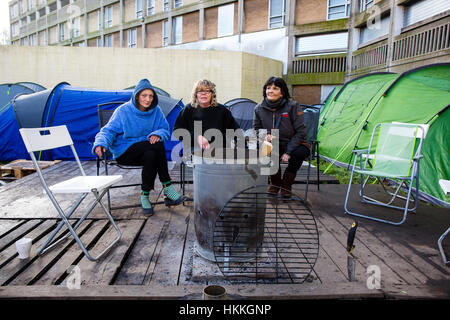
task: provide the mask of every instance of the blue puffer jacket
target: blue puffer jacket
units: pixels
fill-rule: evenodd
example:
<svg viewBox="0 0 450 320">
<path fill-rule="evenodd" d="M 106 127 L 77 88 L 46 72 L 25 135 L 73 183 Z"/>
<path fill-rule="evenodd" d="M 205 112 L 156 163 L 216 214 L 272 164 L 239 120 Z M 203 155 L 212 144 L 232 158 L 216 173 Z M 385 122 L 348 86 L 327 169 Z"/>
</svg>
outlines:
<svg viewBox="0 0 450 320">
<path fill-rule="evenodd" d="M 150 82 L 146 79 L 141 79 L 137 85 L 129 101 L 119 106 L 114 112 L 109 121 L 96 136 L 92 151 L 93 155 L 96 147 L 101 146 L 109 149 L 115 158 L 123 154 L 129 147 L 135 143 L 148 140 L 150 136 L 155 135 L 159 136 L 162 141 L 167 141 L 170 136 L 169 125 L 162 111 L 158 105 L 158 97 Z M 154 97 L 149 110 L 145 112 L 140 111 L 136 105 L 136 97 L 143 89 L 151 89 L 154 93 Z"/>
</svg>

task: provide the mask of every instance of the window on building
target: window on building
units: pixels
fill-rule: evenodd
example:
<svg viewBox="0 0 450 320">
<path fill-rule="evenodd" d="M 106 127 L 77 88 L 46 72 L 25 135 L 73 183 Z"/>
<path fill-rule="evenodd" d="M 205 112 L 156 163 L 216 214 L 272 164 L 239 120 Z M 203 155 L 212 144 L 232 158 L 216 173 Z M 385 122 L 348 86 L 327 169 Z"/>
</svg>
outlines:
<svg viewBox="0 0 450 320">
<path fill-rule="evenodd" d="M 285 5 L 286 1 L 284 0 L 270 0 L 269 7 L 269 28 L 276 28 L 284 26 L 285 18 Z"/>
<path fill-rule="evenodd" d="M 136 0 L 136 19 L 142 18 L 143 16 L 143 7 L 142 0 Z"/>
<path fill-rule="evenodd" d="M 178 17 L 173 18 L 173 24 L 172 28 L 173 36 L 172 35 L 174 45 L 175 44 L 181 44 L 182 42 L 182 16 L 178 16 Z"/>
<path fill-rule="evenodd" d="M 113 45 L 113 36 L 111 35 L 106 35 L 104 38 L 104 46 L 107 47 L 112 47 Z"/>
<path fill-rule="evenodd" d="M 154 14 L 155 12 L 155 0 L 147 0 L 147 14 L 148 16 Z"/>
<path fill-rule="evenodd" d="M 28 38 L 29 44 L 30 46 L 34 46 L 35 44 L 35 36 L 36 35 L 33 34 L 29 35 L 29 40 Z"/>
<path fill-rule="evenodd" d="M 389 33 L 390 21 L 390 16 L 386 16 L 386 17 L 379 19 L 381 20 L 372 25 L 368 25 L 362 28 L 360 28 L 360 33 L 359 44 L 363 44 L 372 40 L 376 39 Z"/>
<path fill-rule="evenodd" d="M 72 23 L 73 23 L 72 29 L 73 33 L 73 37 L 79 37 L 80 35 L 80 22 L 81 18 L 79 17 L 75 17 L 77 18 L 74 18 Z"/>
<path fill-rule="evenodd" d="M 19 0 L 19 13 L 20 15 L 24 13 L 23 0 Z"/>
<path fill-rule="evenodd" d="M 104 18 L 104 26 L 105 28 L 109 28 L 112 27 L 113 23 L 113 6 L 109 6 L 105 8 L 104 13 L 105 17 Z"/>
<path fill-rule="evenodd" d="M 348 17 L 350 13 L 350 11 L 351 5 L 350 0 L 328 0 L 328 9 L 327 20 L 339 19 Z"/>
<path fill-rule="evenodd" d="M 347 52 L 348 40 L 348 33 L 347 32 L 343 33 L 336 33 L 319 35 L 298 37 L 296 38 L 295 49 L 295 55 L 306 55 L 324 53 L 343 52 Z"/>
<path fill-rule="evenodd" d="M 98 30 L 102 29 L 102 21 L 101 14 L 101 10 L 97 10 L 98 24 Z"/>
<path fill-rule="evenodd" d="M 43 33 L 43 43 L 44 41 L 43 45 L 46 46 L 48 45 L 48 41 L 47 30 L 44 30 Z"/>
<path fill-rule="evenodd" d="M 136 48 L 137 46 L 137 29 L 136 28 L 128 30 L 128 48 Z"/>
<path fill-rule="evenodd" d="M 102 38 L 101 37 L 97 37 L 96 39 L 96 43 L 97 47 L 102 47 Z"/>
<path fill-rule="evenodd" d="M 33 0 L 28 0 L 28 10 L 31 10 L 33 7 Z"/>
<path fill-rule="evenodd" d="M 404 13 L 404 25 L 405 27 L 426 19 L 443 12 L 450 10 L 450 2 L 447 0 L 423 0 L 414 2 L 409 5 L 406 5 Z"/>
<path fill-rule="evenodd" d="M 11 33 L 12 37 L 16 37 L 14 36 L 18 35 L 18 27 L 17 23 L 15 23 L 11 25 Z"/>
<path fill-rule="evenodd" d="M 174 0 L 174 8 L 177 8 L 182 6 L 183 5 L 183 1 L 181 0 Z"/>
<path fill-rule="evenodd" d="M 59 41 L 64 41 L 65 39 L 65 23 L 63 23 L 59 25 Z"/>
<path fill-rule="evenodd" d="M 166 19 L 163 23 L 162 28 L 163 26 L 162 35 L 162 46 L 167 46 L 168 44 L 168 22 Z"/>
<path fill-rule="evenodd" d="M 218 29 L 217 33 L 218 37 L 224 36 L 233 35 L 234 29 L 233 31 L 234 25 L 234 5 L 232 2 L 232 4 L 221 6 L 218 7 Z"/>
<path fill-rule="evenodd" d="M 24 46 L 25 45 L 24 40 L 26 39 L 22 38 L 21 37 L 19 44 L 21 45 L 19 46 Z"/>
<path fill-rule="evenodd" d="M 164 12 L 169 10 L 169 0 L 163 0 L 163 10 Z"/>
<path fill-rule="evenodd" d="M 374 5 L 374 0 L 360 0 L 359 6 L 360 10 L 360 12 L 362 12 Z"/>
<path fill-rule="evenodd" d="M 13 5 L 10 8 L 10 18 L 13 19 L 18 15 L 18 7 L 17 3 Z"/>
</svg>

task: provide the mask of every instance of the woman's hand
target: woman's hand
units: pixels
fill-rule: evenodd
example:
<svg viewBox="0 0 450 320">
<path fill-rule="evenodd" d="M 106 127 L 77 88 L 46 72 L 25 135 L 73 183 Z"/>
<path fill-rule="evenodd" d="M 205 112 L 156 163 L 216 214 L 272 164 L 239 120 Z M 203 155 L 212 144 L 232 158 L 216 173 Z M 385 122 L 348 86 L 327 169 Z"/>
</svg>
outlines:
<svg viewBox="0 0 450 320">
<path fill-rule="evenodd" d="M 288 162 L 290 158 L 290 155 L 285 153 L 285 155 L 284 153 L 281 157 L 281 161 L 284 162 Z"/>
<path fill-rule="evenodd" d="M 102 157 L 103 153 L 107 152 L 106 151 L 106 148 L 101 146 L 97 146 L 94 150 L 95 154 L 100 158 Z"/>
<path fill-rule="evenodd" d="M 154 144 L 160 141 L 160 137 L 156 135 L 153 135 L 149 137 L 149 142 L 152 144 Z"/>
<path fill-rule="evenodd" d="M 209 141 L 204 137 L 200 135 L 200 136 L 197 137 L 197 141 L 199 145 L 202 149 L 209 149 L 210 147 Z"/>
</svg>

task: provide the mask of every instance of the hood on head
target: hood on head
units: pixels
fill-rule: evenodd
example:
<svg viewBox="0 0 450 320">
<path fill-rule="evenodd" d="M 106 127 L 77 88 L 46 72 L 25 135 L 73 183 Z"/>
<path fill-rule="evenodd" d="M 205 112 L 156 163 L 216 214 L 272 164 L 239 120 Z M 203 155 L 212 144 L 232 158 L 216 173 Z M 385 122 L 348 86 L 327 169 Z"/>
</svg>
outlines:
<svg viewBox="0 0 450 320">
<path fill-rule="evenodd" d="M 146 89 L 150 89 L 154 92 L 154 97 L 152 102 L 150 106 L 150 109 L 154 108 L 158 103 L 158 96 L 156 92 L 148 79 L 143 79 L 139 81 L 139 82 L 136 86 L 133 93 L 132 98 L 132 103 L 137 107 L 137 103 L 136 98 L 140 92 Z"/>
</svg>

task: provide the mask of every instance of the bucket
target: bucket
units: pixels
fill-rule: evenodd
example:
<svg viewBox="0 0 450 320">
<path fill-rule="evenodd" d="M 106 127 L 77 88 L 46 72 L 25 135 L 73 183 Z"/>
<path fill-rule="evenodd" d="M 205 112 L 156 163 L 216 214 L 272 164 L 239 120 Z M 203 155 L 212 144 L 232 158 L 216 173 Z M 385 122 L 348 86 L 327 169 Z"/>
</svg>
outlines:
<svg viewBox="0 0 450 320">
<path fill-rule="evenodd" d="M 213 240 L 216 220 L 223 207 L 237 194 L 242 191 L 253 186 L 268 184 L 268 175 L 261 175 L 261 167 L 267 166 L 255 159 L 250 158 L 247 151 L 240 160 L 238 152 L 234 152 L 235 161 L 231 163 L 217 159 L 211 162 L 207 159 L 194 156 L 193 182 L 194 184 L 194 223 L 196 239 L 195 250 L 199 255 L 208 260 L 215 261 Z M 264 230 L 261 228 L 256 228 L 256 221 L 260 224 L 264 224 L 264 218 L 265 210 L 261 210 L 262 206 L 257 204 L 254 210 L 250 207 L 250 215 L 247 207 L 245 215 L 251 219 L 244 219 L 247 226 L 240 226 L 249 229 L 255 230 L 255 232 L 246 234 L 245 243 L 249 248 L 254 248 L 263 241 L 263 232 L 257 234 L 256 230 Z M 240 215 L 238 208 L 233 214 Z M 222 155 L 226 155 L 226 150 L 224 150 Z"/>
</svg>

